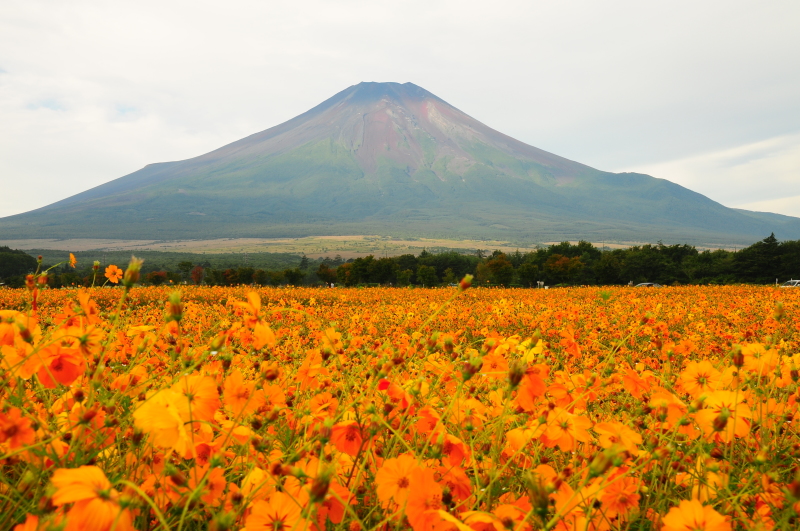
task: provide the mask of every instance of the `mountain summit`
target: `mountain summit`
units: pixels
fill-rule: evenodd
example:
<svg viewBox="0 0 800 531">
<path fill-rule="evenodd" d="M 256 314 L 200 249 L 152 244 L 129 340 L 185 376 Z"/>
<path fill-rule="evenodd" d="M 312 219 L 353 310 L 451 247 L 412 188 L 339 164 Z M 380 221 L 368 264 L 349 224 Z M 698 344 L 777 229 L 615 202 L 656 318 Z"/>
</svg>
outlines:
<svg viewBox="0 0 800 531">
<path fill-rule="evenodd" d="M 291 120 L 190 160 L 149 165 L 131 174 L 37 210 L 0 220 L 0 233 L 8 238 L 85 237 L 176 239 L 243 236 L 247 237 L 368 234 L 462 238 L 494 238 L 529 242 L 584 238 L 598 240 L 656 240 L 688 242 L 750 242 L 774 231 L 779 238 L 800 238 L 800 218 L 732 210 L 674 183 L 644 175 L 603 172 L 523 143 L 488 127 L 414 83 L 363 83 L 350 87 Z"/>
</svg>

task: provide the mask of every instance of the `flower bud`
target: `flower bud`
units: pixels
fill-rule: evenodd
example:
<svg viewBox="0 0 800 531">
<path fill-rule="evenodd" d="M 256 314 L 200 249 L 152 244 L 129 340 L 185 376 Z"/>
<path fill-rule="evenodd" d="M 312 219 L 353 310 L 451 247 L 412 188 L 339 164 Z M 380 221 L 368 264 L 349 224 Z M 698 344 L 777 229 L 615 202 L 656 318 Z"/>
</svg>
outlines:
<svg viewBox="0 0 800 531">
<path fill-rule="evenodd" d="M 474 276 L 470 274 L 466 274 L 459 283 L 459 291 L 464 291 L 471 287 Z"/>
<path fill-rule="evenodd" d="M 589 477 L 592 478 L 597 477 L 603 474 L 613 467 L 620 466 L 624 460 L 621 457 L 620 453 L 621 448 L 615 444 L 610 447 L 605 449 L 601 452 L 597 454 L 589 465 Z"/>
<path fill-rule="evenodd" d="M 744 364 L 744 356 L 741 350 L 741 346 L 737 345 L 734 346 L 734 350 L 732 359 L 733 365 L 737 367 L 737 368 L 741 368 Z"/>
<path fill-rule="evenodd" d="M 92 268 L 94 272 L 95 272 L 99 271 L 100 267 L 100 261 L 94 261 L 93 264 Z"/>
<path fill-rule="evenodd" d="M 782 302 L 778 302 L 776 305 L 776 308 L 773 316 L 776 321 L 779 321 L 783 319 L 786 315 L 784 307 Z"/>
<path fill-rule="evenodd" d="M 326 467 L 318 473 L 312 484 L 309 492 L 312 503 L 322 503 L 327 495 L 333 473 L 333 469 L 329 467 Z"/>
<path fill-rule="evenodd" d="M 520 383 L 526 372 L 526 368 L 524 364 L 519 362 L 512 364 L 509 368 L 508 376 L 509 386 L 512 390 L 517 388 Z"/>
<path fill-rule="evenodd" d="M 462 363 L 462 378 L 463 382 L 465 382 L 472 378 L 475 374 L 479 373 L 482 367 L 483 363 L 482 358 L 477 357 L 472 357 L 469 361 Z"/>
<path fill-rule="evenodd" d="M 543 519 L 547 516 L 549 509 L 549 503 L 548 490 L 542 481 L 541 477 L 527 472 L 524 478 L 525 482 L 534 514 Z"/>
<path fill-rule="evenodd" d="M 143 263 L 143 260 L 138 259 L 134 256 L 132 256 L 131 260 L 124 274 L 123 281 L 123 285 L 127 288 L 131 288 L 139 280 L 141 267 Z"/>
<path fill-rule="evenodd" d="M 171 293 L 168 300 L 167 309 L 167 322 L 173 321 L 177 321 L 179 322 L 182 318 L 182 309 L 181 296 L 180 292 L 176 291 Z"/>
<path fill-rule="evenodd" d="M 721 410 L 719 415 L 714 419 L 713 423 L 713 427 L 714 431 L 719 432 L 723 431 L 727 424 L 730 414 L 729 410 L 726 408 Z"/>
</svg>

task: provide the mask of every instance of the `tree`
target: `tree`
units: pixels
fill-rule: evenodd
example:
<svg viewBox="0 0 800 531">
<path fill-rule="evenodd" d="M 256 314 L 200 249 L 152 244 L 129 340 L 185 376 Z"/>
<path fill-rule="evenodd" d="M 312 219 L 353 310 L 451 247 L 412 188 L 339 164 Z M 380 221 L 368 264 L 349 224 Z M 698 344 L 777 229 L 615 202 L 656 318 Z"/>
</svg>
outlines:
<svg viewBox="0 0 800 531">
<path fill-rule="evenodd" d="M 269 275 L 266 271 L 261 269 L 257 269 L 253 275 L 253 280 L 255 284 L 263 286 L 269 283 Z"/>
<path fill-rule="evenodd" d="M 621 276 L 622 265 L 620 257 L 623 255 L 623 251 L 619 250 L 604 252 L 598 261 L 596 262 L 594 267 L 597 281 L 602 285 L 613 285 L 622 283 Z"/>
<path fill-rule="evenodd" d="M 370 274 L 370 280 L 382 284 L 387 284 L 395 281 L 398 268 L 398 265 L 390 258 L 381 258 L 371 263 Z"/>
<path fill-rule="evenodd" d="M 38 264 L 36 258 L 20 250 L 13 250 L 6 246 L 0 247 L 0 279 L 6 279 L 13 276 L 26 275 L 35 271 Z"/>
<path fill-rule="evenodd" d="M 512 283 L 514 276 L 514 269 L 512 264 L 505 254 L 496 251 L 492 259 L 486 262 L 486 267 L 489 271 L 489 279 L 493 284 L 507 287 Z"/>
<path fill-rule="evenodd" d="M 294 286 L 299 286 L 302 282 L 306 275 L 306 273 L 302 271 L 299 268 L 287 269 L 282 272 L 288 284 Z"/>
<path fill-rule="evenodd" d="M 325 262 L 321 262 L 319 266 L 316 273 L 319 279 L 329 285 L 334 283 L 337 279 L 337 273 L 336 269 L 331 269 Z"/>
<path fill-rule="evenodd" d="M 739 268 L 738 275 L 748 281 L 759 283 L 773 283 L 780 274 L 780 258 L 779 260 L 780 247 L 778 242 L 773 233 L 768 237 L 744 249 L 736 254 L 736 263 Z"/>
<path fill-rule="evenodd" d="M 253 276 L 255 272 L 254 268 L 250 267 L 240 267 L 237 271 L 238 279 L 238 283 L 243 284 L 251 284 L 253 281 Z"/>
<path fill-rule="evenodd" d="M 397 279 L 398 285 L 402 286 L 406 286 L 410 285 L 413 279 L 413 271 L 410 269 L 406 269 L 401 271 L 397 273 Z"/>
<path fill-rule="evenodd" d="M 280 285 L 284 281 L 284 276 L 283 272 L 279 271 L 268 271 L 269 282 L 271 286 L 276 287 Z"/>
<path fill-rule="evenodd" d="M 525 262 L 520 265 L 517 271 L 520 281 L 524 285 L 531 287 L 533 287 L 539 279 L 539 270 L 538 266 L 530 262 Z"/>
<path fill-rule="evenodd" d="M 229 286 L 236 285 L 239 281 L 238 271 L 234 269 L 230 268 L 224 271 L 222 275 L 224 283 Z"/>
<path fill-rule="evenodd" d="M 432 287 L 437 285 L 439 281 L 436 274 L 435 268 L 431 266 L 420 265 L 417 271 L 417 280 L 425 287 Z"/>
<path fill-rule="evenodd" d="M 584 265 L 578 257 L 569 258 L 558 254 L 553 254 L 546 262 L 545 267 L 551 274 L 554 279 L 558 283 L 564 283 L 570 281 L 583 269 Z"/>
<path fill-rule="evenodd" d="M 457 283 L 458 279 L 454 272 L 452 268 L 447 268 L 444 273 L 442 280 L 444 284 L 449 285 Z"/>
<path fill-rule="evenodd" d="M 177 268 L 180 271 L 183 278 L 186 278 L 187 274 L 188 276 L 195 265 L 190 261 L 182 261 L 178 263 Z"/>
<path fill-rule="evenodd" d="M 146 275 L 147 282 L 155 286 L 163 284 L 167 279 L 167 271 L 152 271 Z"/>
<path fill-rule="evenodd" d="M 353 263 L 345 263 L 336 268 L 337 279 L 337 283 L 342 286 L 350 286 L 354 285 L 353 276 L 351 273 Z"/>
<path fill-rule="evenodd" d="M 190 276 L 192 280 L 195 285 L 200 285 L 203 279 L 204 275 L 204 268 L 198 265 L 193 268 L 190 272 Z"/>
</svg>

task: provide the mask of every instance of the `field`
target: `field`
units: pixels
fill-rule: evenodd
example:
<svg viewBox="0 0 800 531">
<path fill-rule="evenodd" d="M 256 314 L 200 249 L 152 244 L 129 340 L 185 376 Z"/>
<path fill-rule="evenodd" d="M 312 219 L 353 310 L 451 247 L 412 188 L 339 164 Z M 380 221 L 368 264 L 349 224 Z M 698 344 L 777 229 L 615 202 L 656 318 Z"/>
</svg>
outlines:
<svg viewBox="0 0 800 531">
<path fill-rule="evenodd" d="M 145 240 L 80 239 L 49 240 L 41 239 L 17 240 L 0 240 L 0 244 L 28 250 L 99 251 L 133 251 L 138 255 L 145 251 L 215 254 L 228 253 L 257 253 L 264 252 L 275 253 L 304 254 L 312 258 L 339 255 L 345 258 L 352 258 L 371 254 L 393 256 L 410 253 L 417 254 L 424 249 L 431 251 L 471 251 L 479 249 L 498 249 L 508 253 L 518 249 L 527 250 L 527 246 L 515 245 L 508 241 L 488 240 L 457 240 L 422 238 L 405 239 L 374 235 L 352 235 L 348 236 L 313 236 L 297 238 L 226 238 L 206 240 L 177 240 L 173 241 Z"/>
<path fill-rule="evenodd" d="M 797 409 L 800 362 L 800 291 L 767 287 L 579 288 L 548 290 L 461 289 L 360 289 L 183 287 L 181 294 L 164 287 L 39 291 L 33 282 L 28 290 L 0 289 L 0 345 L 5 372 L 0 381 L 1 528 L 36 529 L 181 529 L 343 529 L 486 530 L 523 529 L 596 530 L 797 529 L 800 524 L 800 419 Z"/>
</svg>

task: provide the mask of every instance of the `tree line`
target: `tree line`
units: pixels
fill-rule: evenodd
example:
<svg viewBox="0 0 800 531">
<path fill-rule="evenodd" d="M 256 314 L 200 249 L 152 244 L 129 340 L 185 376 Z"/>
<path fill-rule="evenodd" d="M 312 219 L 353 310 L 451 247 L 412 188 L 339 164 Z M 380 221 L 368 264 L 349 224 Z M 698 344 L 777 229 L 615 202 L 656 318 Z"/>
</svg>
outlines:
<svg viewBox="0 0 800 531">
<path fill-rule="evenodd" d="M 455 252 L 408 254 L 391 257 L 368 256 L 345 260 L 339 256 L 313 260 L 303 256 L 295 267 L 272 270 L 249 267 L 215 268 L 185 260 L 172 270 L 162 269 L 145 272 L 143 282 L 150 285 L 187 283 L 226 286 L 245 284 L 267 285 L 412 286 L 430 287 L 455 284 L 466 274 L 474 275 L 476 285 L 516 287 L 587 285 L 620 285 L 653 281 L 665 285 L 688 284 L 734 284 L 739 283 L 770 284 L 800 277 L 800 240 L 780 241 L 772 235 L 739 251 L 701 250 L 689 245 L 648 244 L 621 249 L 601 250 L 585 240 L 575 244 L 565 242 L 525 252 L 478 251 L 470 254 Z M 0 280 L 11 286 L 22 286 L 25 274 L 36 270 L 37 259 L 21 251 L 0 247 Z M 96 279 L 92 270 L 77 271 L 63 265 L 47 279 L 52 287 L 103 284 L 102 270 Z"/>
</svg>

